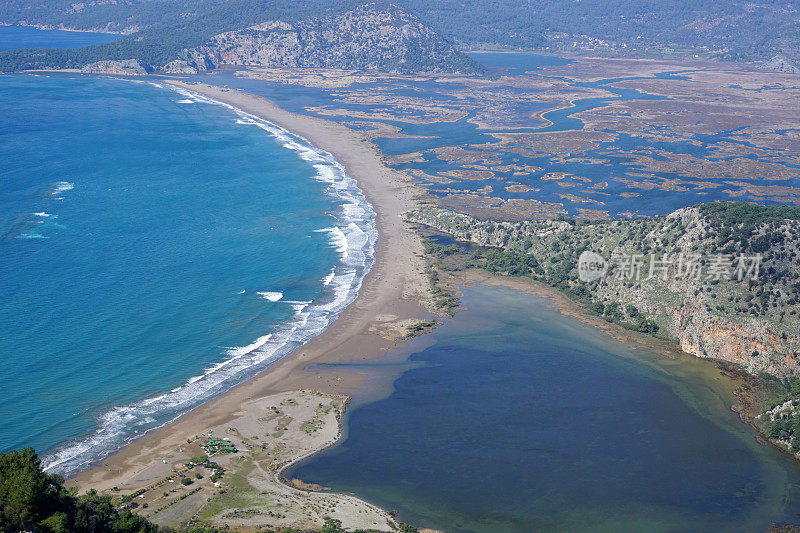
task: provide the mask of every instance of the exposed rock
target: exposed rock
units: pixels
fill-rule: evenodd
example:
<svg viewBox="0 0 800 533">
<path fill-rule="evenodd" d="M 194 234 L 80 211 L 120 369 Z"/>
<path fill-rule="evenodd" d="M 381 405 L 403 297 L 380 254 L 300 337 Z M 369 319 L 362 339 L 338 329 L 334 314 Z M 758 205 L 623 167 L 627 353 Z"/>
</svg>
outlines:
<svg viewBox="0 0 800 533">
<path fill-rule="evenodd" d="M 782 377 L 800 374 L 800 264 L 795 260 L 800 254 L 800 219 L 775 219 L 755 225 L 748 241 L 736 227 L 713 223 L 697 206 L 678 210 L 666 216 L 598 223 L 573 224 L 563 221 L 535 221 L 513 222 L 483 221 L 441 208 L 425 208 L 410 214 L 409 218 L 478 245 L 502 248 L 534 259 L 530 274 L 586 300 L 608 318 L 638 329 L 675 339 L 684 351 L 700 357 L 716 358 L 738 364 L 751 373 L 765 372 Z M 589 283 L 580 282 L 577 269 L 578 257 L 583 250 L 596 252 L 608 262 L 607 274 Z M 759 253 L 760 266 L 756 279 L 735 276 L 737 258 Z M 698 271 L 678 276 L 679 258 L 699 255 Z M 726 278 L 710 276 L 712 264 L 719 259 L 731 258 L 724 268 L 733 276 Z M 641 276 L 629 276 L 630 258 L 635 253 L 643 254 L 639 265 Z M 615 310 L 610 314 L 604 311 L 610 306 Z"/>
<path fill-rule="evenodd" d="M 795 74 L 800 73 L 800 69 L 788 59 L 785 56 L 778 54 L 762 65 L 760 68 L 765 71 Z"/>
<path fill-rule="evenodd" d="M 148 73 L 148 69 L 138 60 L 134 59 L 126 60 L 105 60 L 92 63 L 81 68 L 82 72 L 96 74 L 125 75 L 144 75 Z"/>
<path fill-rule="evenodd" d="M 189 61 L 181 59 L 176 59 L 165 65 L 161 69 L 162 73 L 173 74 L 197 74 L 198 70 L 193 63 L 189 63 Z"/>
<path fill-rule="evenodd" d="M 344 13 L 321 18 L 312 18 L 290 23 L 283 21 L 268 21 L 243 29 L 219 34 L 202 46 L 183 50 L 179 59 L 161 67 L 164 72 L 182 73 L 208 70 L 224 64 L 245 66 L 276 67 L 353 68 L 397 72 L 479 72 L 481 67 L 412 15 L 395 7 L 380 8 L 370 4 Z"/>
</svg>

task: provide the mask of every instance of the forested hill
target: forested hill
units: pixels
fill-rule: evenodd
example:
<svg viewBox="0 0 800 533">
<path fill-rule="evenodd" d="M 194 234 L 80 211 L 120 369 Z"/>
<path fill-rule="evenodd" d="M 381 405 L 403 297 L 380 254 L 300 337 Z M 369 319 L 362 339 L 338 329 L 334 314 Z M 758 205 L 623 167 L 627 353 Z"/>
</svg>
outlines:
<svg viewBox="0 0 800 533">
<path fill-rule="evenodd" d="M 614 221 L 530 220 L 519 222 L 502 222 L 479 219 L 437 207 L 426 207 L 408 215 L 409 219 L 475 244 L 500 249 L 489 253 L 483 267 L 490 271 L 530 277 L 554 286 L 610 321 L 631 328 L 676 340 L 685 352 L 732 362 L 753 373 L 766 372 L 777 377 L 800 376 L 800 265 L 796 262 L 800 249 L 800 208 L 793 206 L 762 206 L 737 202 L 718 202 L 680 209 L 667 215 Z"/>
<path fill-rule="evenodd" d="M 364 3 L 358 0 L 338 0 L 332 3 L 321 0 L 92 0 L 85 2 L 70 0 L 6 0 L 0 3 L 0 23 L 21 23 L 53 28 L 62 27 L 71 29 L 107 31 L 127 34 L 150 28 L 159 28 L 197 32 L 201 41 L 224 31 L 240 28 L 274 18 L 287 20 L 326 15 L 346 11 Z"/>
<path fill-rule="evenodd" d="M 398 0 L 401 4 L 441 32 L 469 46 L 490 43 L 514 47 L 577 51 L 584 50 L 615 52 L 619 54 L 701 54 L 722 59 L 745 60 L 766 60 L 778 54 L 800 60 L 800 3 L 796 0 L 765 0 L 757 2 L 746 0 L 576 0 L 438 0 L 434 3 L 423 0 Z"/>
<path fill-rule="evenodd" d="M 135 74 L 157 71 L 169 73 L 197 72 L 225 64 L 272 67 L 323 67 L 369 69 L 406 73 L 426 71 L 472 73 L 479 72 L 481 67 L 413 15 L 392 3 L 345 0 L 334 3 L 320 0 L 206 0 L 189 5 L 181 0 L 151 0 L 121 4 L 75 4 L 49 12 L 40 8 L 28 7 L 28 1 L 16 1 L 17 9 L 0 6 L 0 22 L 17 20 L 46 26 L 123 31 L 132 33 L 112 43 L 73 50 L 19 50 L 0 53 L 0 72 L 35 69 L 86 68 L 90 71 Z M 53 12 L 63 13 L 60 20 Z"/>
<path fill-rule="evenodd" d="M 723 0 L 598 0 L 594 1 L 550 0 L 395 0 L 396 4 L 415 15 L 438 32 L 468 47 L 491 45 L 495 46 L 579 51 L 583 50 L 638 55 L 651 53 L 701 55 L 727 59 L 766 60 L 778 54 L 796 60 L 800 59 L 800 6 L 797 0 Z M 166 34 L 186 48 L 198 45 L 217 34 L 270 20 L 324 16 L 348 11 L 360 3 L 349 0 L 330 2 L 319 0 L 98 0 L 83 2 L 72 0 L 6 0 L 0 4 L 0 22 L 32 24 L 80 29 L 96 29 L 130 33 L 146 29 L 163 39 Z"/>
</svg>

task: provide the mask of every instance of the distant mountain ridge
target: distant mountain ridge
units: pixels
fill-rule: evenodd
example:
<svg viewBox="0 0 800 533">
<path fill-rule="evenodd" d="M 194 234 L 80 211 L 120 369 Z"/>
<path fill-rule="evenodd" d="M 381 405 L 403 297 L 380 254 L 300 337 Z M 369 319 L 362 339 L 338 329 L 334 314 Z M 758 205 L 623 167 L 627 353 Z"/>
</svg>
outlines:
<svg viewBox="0 0 800 533">
<path fill-rule="evenodd" d="M 321 67 L 363 69 L 405 73 L 424 72 L 479 73 L 482 67 L 413 15 L 388 2 L 367 3 L 345 0 L 334 5 L 316 0 L 298 2 L 242 0 L 220 3 L 212 1 L 200 2 L 208 10 L 182 14 L 178 21 L 171 21 L 139 31 L 108 44 L 73 50 L 40 49 L 36 50 L 14 50 L 0 53 L 0 71 L 71 68 L 116 74 L 169 73 L 194 73 L 215 68 L 223 64 L 265 67 Z M 150 0 L 136 5 L 153 4 L 175 5 L 173 0 Z"/>
<path fill-rule="evenodd" d="M 780 53 L 795 62 L 800 59 L 800 4 L 795 0 L 727 0 L 723 2 L 698 2 L 694 0 L 605 0 L 601 1 L 543 0 L 393 0 L 396 4 L 448 39 L 452 39 L 466 47 L 490 47 L 602 52 L 625 55 L 681 55 L 752 61 L 766 61 Z M 177 37 L 164 39 L 191 49 L 216 35 L 271 20 L 294 21 L 311 16 L 325 16 L 348 11 L 363 3 L 350 0 L 326 1 L 318 0 L 123 0 L 6 0 L 0 3 L 0 23 L 11 24 L 21 23 L 40 26 L 156 35 L 168 31 Z"/>
<path fill-rule="evenodd" d="M 400 4 L 447 37 L 453 38 L 467 47 L 481 47 L 489 43 L 495 47 L 537 49 L 630 56 L 661 57 L 707 57 L 725 60 L 766 61 L 779 53 L 794 61 L 800 59 L 800 3 L 796 0 L 735 0 L 713 1 L 683 0 L 444 0 L 397 0 Z"/>
</svg>

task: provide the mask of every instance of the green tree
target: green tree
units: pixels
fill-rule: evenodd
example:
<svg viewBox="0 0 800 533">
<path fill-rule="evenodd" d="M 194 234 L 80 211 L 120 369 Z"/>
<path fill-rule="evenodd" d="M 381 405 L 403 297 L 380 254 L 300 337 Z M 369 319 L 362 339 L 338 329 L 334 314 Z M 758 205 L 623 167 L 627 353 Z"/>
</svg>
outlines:
<svg viewBox="0 0 800 533">
<path fill-rule="evenodd" d="M 322 533 L 343 533 L 346 531 L 342 527 L 342 521 L 335 519 L 330 519 L 330 518 L 326 520 L 322 529 Z"/>
<path fill-rule="evenodd" d="M 5 532 L 36 529 L 44 533 L 106 533 L 158 533 L 159 527 L 128 511 L 119 512 L 115 509 L 110 496 L 101 495 L 92 490 L 79 497 L 64 487 L 62 477 L 42 472 L 40 460 L 32 448 L 0 454 L 0 531 Z"/>
</svg>

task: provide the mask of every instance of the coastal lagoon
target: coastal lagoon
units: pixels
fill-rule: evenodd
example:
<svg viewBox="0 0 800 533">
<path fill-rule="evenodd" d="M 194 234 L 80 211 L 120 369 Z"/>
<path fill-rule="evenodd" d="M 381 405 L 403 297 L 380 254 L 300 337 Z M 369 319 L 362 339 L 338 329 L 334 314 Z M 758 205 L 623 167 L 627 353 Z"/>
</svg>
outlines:
<svg viewBox="0 0 800 533">
<path fill-rule="evenodd" d="M 33 445 L 51 470 L 70 475 L 149 430 L 163 424 L 248 378 L 325 329 L 355 295 L 372 263 L 375 240 L 374 213 L 355 184 L 334 159 L 284 130 L 193 94 L 152 82 L 58 74 L 0 76 L 0 322 L 0 391 L 0 451 Z"/>
<path fill-rule="evenodd" d="M 347 421 L 346 441 L 292 469 L 286 475 L 358 495 L 387 509 L 399 509 L 401 520 L 450 532 L 612 531 L 763 531 L 772 523 L 797 523 L 800 504 L 800 465 L 756 439 L 756 432 L 731 411 L 733 381 L 721 375 L 714 363 L 683 355 L 674 360 L 645 350 L 633 350 L 596 329 L 556 312 L 548 300 L 501 288 L 478 286 L 464 290 L 465 309 L 432 333 L 414 340 L 404 353 L 370 363 L 332 366 L 368 373 L 371 392 L 385 387 L 401 372 L 387 398 L 356 397 Z"/>
<path fill-rule="evenodd" d="M 326 73 L 246 70 L 215 72 L 194 79 L 237 88 L 272 99 L 281 107 L 339 122 L 371 135 L 392 166 L 410 174 L 445 206 L 481 217 L 518 220 L 533 217 L 565 215 L 593 219 L 665 214 L 681 207 L 720 200 L 742 200 L 768 205 L 800 203 L 800 146 L 796 141 L 797 113 L 792 113 L 800 90 L 798 76 L 742 70 L 742 65 L 587 58 L 564 59 L 533 54 L 483 53 L 472 56 L 487 66 L 487 76 L 477 77 L 452 75 L 394 76 L 345 72 Z"/>
<path fill-rule="evenodd" d="M 373 262 L 374 212 L 335 160 L 286 131 L 188 91 L 167 88 L 157 80 L 128 80 L 60 74 L 0 76 L 0 172 L 0 357 L 6 370 L 0 377 L 0 436 L 3 450 L 34 445 L 50 470 L 71 475 L 152 428 L 160 426 L 255 375 L 323 330 L 355 296 Z M 710 362 L 687 357 L 669 359 L 642 350 L 635 351 L 552 309 L 547 301 L 507 290 L 480 286 L 464 290 L 465 311 L 399 352 L 373 362 L 332 366 L 369 374 L 363 391 L 355 394 L 343 443 L 293 468 L 287 475 L 356 494 L 388 509 L 397 509 L 405 522 L 459 532 L 555 530 L 634 531 L 761 530 L 773 522 L 798 522 L 800 467 L 778 452 L 757 442 L 755 432 L 730 411 L 733 383 Z M 376 141 L 398 168 L 425 173 L 491 172 L 494 178 L 457 181 L 482 193 L 555 200 L 574 176 L 557 165 L 588 165 L 609 175 L 579 174 L 593 181 L 624 173 L 611 156 L 582 148 L 550 158 L 517 147 L 489 146 L 508 131 L 478 127 L 479 111 L 471 110 L 467 119 L 425 121 L 405 108 L 407 122 L 386 119 Z M 330 118 L 337 105 L 356 113 L 378 111 L 320 89 L 242 80 L 227 73 L 196 77 L 274 98 L 279 105 Z M 612 183 L 600 190 L 615 217 L 624 211 L 660 212 L 698 201 L 695 187 L 666 196 L 655 187 L 645 196 L 626 196 Z M 416 94 L 429 103 L 455 101 L 445 92 L 473 90 L 453 82 L 415 81 L 391 90 L 395 103 Z M 589 112 L 613 100 L 638 102 L 639 88 L 609 88 L 623 78 L 607 76 L 597 81 L 563 83 L 570 88 L 600 89 L 612 95 L 575 104 Z M 568 143 L 557 136 L 577 124 L 569 111 L 545 111 L 554 124 L 529 124 L 539 142 Z M 591 150 L 641 149 L 639 137 L 619 132 Z M 699 155 L 706 149 L 690 142 L 653 140 L 647 148 Z M 567 68 L 567 63 L 530 59 L 518 69 Z M 513 109 L 515 118 L 551 108 L 535 102 Z M 376 126 L 339 116 L 338 121 L 365 132 Z M 435 194 L 460 185 L 449 182 L 428 185 Z M 783 154 L 787 176 L 797 166 L 792 154 Z M 370 84 L 353 85 L 369 101 Z M 400 162 L 414 150 L 427 152 Z M 659 80 L 680 81 L 679 73 Z"/>
</svg>

